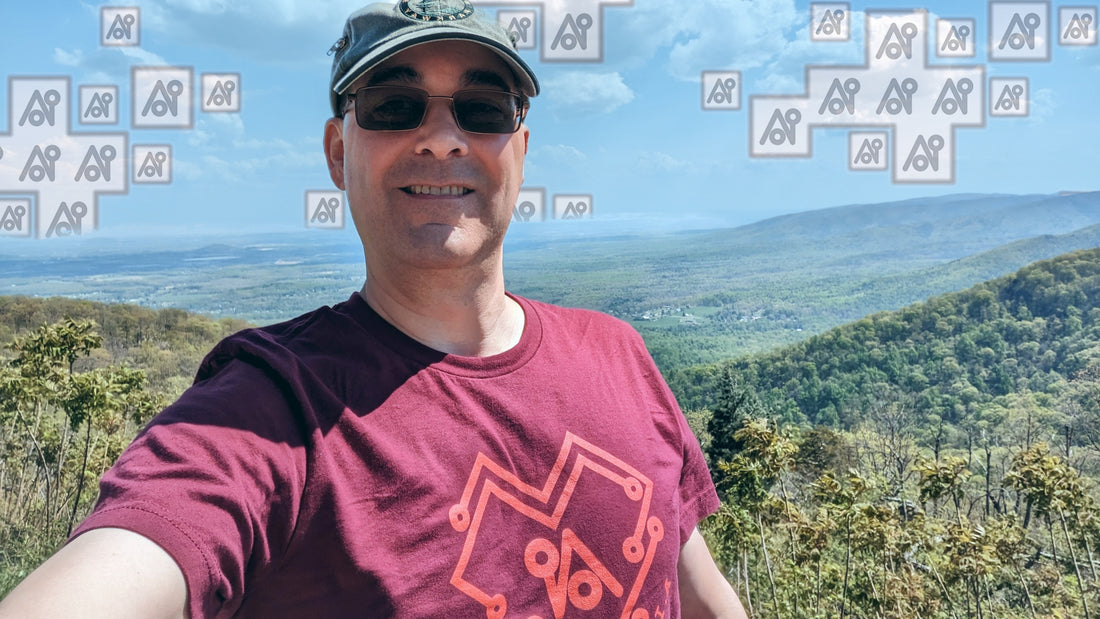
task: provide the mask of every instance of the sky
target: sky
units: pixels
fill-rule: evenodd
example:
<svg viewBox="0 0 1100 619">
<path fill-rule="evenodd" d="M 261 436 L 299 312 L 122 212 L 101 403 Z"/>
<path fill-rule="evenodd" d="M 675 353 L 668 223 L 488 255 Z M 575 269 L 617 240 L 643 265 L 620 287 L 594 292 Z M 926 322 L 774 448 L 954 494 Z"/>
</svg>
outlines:
<svg viewBox="0 0 1100 619">
<path fill-rule="evenodd" d="M 475 2 L 475 7 L 508 20 L 535 17 L 523 55 L 543 84 L 527 119 L 531 134 L 522 200 L 541 195 L 543 220 L 516 222 L 514 226 L 570 226 L 569 230 L 690 229 L 740 225 L 777 215 L 852 203 L 873 203 L 958 193 L 1049 193 L 1100 189 L 1100 63 L 1095 18 L 1073 39 L 1070 20 L 1081 3 L 926 2 L 816 3 L 788 0 L 568 0 Z M 318 206 L 337 196 L 325 165 L 320 136 L 328 116 L 329 51 L 358 0 L 135 0 L 105 3 L 45 0 L 0 3 L 0 217 L 23 204 L 38 209 L 38 222 L 22 227 L 0 221 L 0 252 L 29 243 L 67 242 L 74 226 L 56 226 L 59 201 L 69 204 L 70 224 L 79 198 L 94 185 L 104 190 L 79 202 L 93 215 L 81 219 L 80 235 L 157 237 L 199 233 L 290 231 L 330 234 L 342 211 L 318 218 Z M 154 92 L 157 79 L 189 81 L 194 90 L 176 101 L 191 114 L 187 128 L 158 126 Z M 114 124 L 83 123 L 81 87 L 114 95 Z M 67 101 L 56 108 L 69 122 L 34 126 L 32 95 L 52 88 Z M 57 167 L 52 189 L 31 160 L 34 145 Z M 553 221 L 554 196 L 585 216 L 581 221 Z M 1040 29 L 1012 28 L 1013 13 L 1041 15 Z M 949 27 L 970 29 L 964 45 L 946 48 Z M 111 39 L 112 14 L 133 29 Z M 201 92 L 204 73 L 211 82 L 233 90 Z M 1025 91 L 993 112 L 1004 92 Z M 906 102 L 907 77 L 921 88 Z M 66 153 L 50 160 L 49 143 Z M 824 10 L 846 10 L 832 22 Z M 138 45 L 103 45 L 106 38 Z M 109 13 L 123 4 L 140 10 Z M 867 153 L 878 138 L 886 148 Z"/>
</svg>

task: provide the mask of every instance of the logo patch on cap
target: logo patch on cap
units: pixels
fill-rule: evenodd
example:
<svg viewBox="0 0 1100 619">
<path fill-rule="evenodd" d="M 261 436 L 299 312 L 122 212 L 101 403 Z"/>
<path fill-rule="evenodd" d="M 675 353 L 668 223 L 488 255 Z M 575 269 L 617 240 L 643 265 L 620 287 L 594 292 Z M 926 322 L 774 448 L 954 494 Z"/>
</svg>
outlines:
<svg viewBox="0 0 1100 619">
<path fill-rule="evenodd" d="M 452 21 L 466 18 L 471 16 L 474 10 L 469 0 L 402 0 L 400 7 L 403 14 L 409 18 L 424 21 Z"/>
</svg>

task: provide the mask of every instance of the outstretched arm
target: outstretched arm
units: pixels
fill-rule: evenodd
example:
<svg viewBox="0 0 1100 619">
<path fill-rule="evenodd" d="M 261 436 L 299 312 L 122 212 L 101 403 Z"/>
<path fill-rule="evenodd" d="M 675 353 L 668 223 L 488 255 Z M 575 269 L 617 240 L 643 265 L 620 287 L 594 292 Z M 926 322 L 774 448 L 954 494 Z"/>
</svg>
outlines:
<svg viewBox="0 0 1100 619">
<path fill-rule="evenodd" d="M 186 616 L 186 586 L 183 573 L 169 554 L 144 536 L 123 529 L 103 528 L 89 531 L 74 539 L 33 572 L 0 603 L 0 619 L 27 619 L 57 617 L 181 619 Z"/>
<path fill-rule="evenodd" d="M 704 539 L 696 528 L 681 549 L 678 566 L 678 573 L 681 610 L 681 615 L 686 619 L 747 619 L 747 615 L 730 583 L 724 578 L 713 561 Z"/>
</svg>

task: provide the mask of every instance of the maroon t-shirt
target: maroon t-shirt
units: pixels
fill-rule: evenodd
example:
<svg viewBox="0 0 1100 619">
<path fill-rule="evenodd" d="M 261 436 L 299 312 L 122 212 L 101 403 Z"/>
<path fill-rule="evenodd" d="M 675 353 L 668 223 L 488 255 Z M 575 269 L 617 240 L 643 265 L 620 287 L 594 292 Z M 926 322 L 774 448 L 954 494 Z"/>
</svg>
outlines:
<svg viewBox="0 0 1100 619">
<path fill-rule="evenodd" d="M 150 538 L 172 555 L 186 575 L 192 617 L 555 617 L 618 617 L 636 619 L 679 616 L 677 562 L 681 546 L 700 519 L 717 508 L 718 500 L 696 440 L 635 331 L 621 321 L 595 312 L 561 308 L 516 297 L 527 319 L 520 343 L 502 354 L 481 358 L 447 355 L 421 345 L 386 323 L 356 293 L 347 301 L 274 326 L 240 332 L 221 342 L 204 360 L 193 387 L 150 423 L 103 478 L 98 506 L 73 536 L 101 526 L 126 528 Z"/>
</svg>

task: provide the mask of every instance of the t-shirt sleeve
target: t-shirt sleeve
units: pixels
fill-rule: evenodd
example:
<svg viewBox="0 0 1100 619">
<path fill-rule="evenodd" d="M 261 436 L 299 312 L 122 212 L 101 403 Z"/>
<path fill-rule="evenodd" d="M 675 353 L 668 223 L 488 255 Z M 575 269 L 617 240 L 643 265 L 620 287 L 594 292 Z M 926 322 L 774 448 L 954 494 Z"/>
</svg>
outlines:
<svg viewBox="0 0 1100 619">
<path fill-rule="evenodd" d="M 657 398 L 665 403 L 664 407 L 667 413 L 674 421 L 682 455 L 682 463 L 679 487 L 680 520 L 679 524 L 680 544 L 684 544 L 700 521 L 719 508 L 720 502 L 700 446 L 673 394 L 650 356 L 640 335 L 627 325 L 637 358 L 646 368 L 645 372 L 647 379 Z"/>
<path fill-rule="evenodd" d="M 680 545 L 685 544 L 693 530 L 702 519 L 718 510 L 720 503 L 714 484 L 698 441 L 687 422 L 682 412 L 677 407 L 675 414 L 683 441 L 683 465 L 680 482 Z"/>
<path fill-rule="evenodd" d="M 101 479 L 99 499 L 91 515 L 74 531 L 73 538 L 95 528 L 112 527 L 127 529 L 147 537 L 168 552 L 184 572 L 188 590 L 188 609 L 191 617 L 230 617 L 243 599 L 247 578 L 275 563 L 290 541 L 303 481 L 299 474 L 304 440 L 284 393 L 261 369 L 240 361 L 231 361 L 215 375 L 195 385 L 151 422 Z"/>
</svg>

